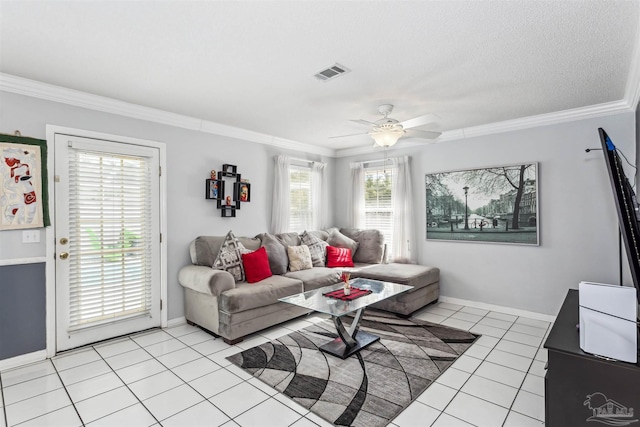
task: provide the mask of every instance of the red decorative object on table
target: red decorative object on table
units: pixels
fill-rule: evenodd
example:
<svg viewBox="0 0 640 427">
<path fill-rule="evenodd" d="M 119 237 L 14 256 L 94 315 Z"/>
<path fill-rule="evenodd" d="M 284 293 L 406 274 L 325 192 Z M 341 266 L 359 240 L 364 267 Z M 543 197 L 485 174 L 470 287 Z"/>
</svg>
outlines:
<svg viewBox="0 0 640 427">
<path fill-rule="evenodd" d="M 325 293 L 322 295 L 332 298 L 339 299 L 345 301 L 350 301 L 369 294 L 373 291 L 358 288 L 354 287 L 350 287 L 351 291 L 349 295 L 345 295 L 344 289 L 340 289 L 333 291 Z"/>
</svg>

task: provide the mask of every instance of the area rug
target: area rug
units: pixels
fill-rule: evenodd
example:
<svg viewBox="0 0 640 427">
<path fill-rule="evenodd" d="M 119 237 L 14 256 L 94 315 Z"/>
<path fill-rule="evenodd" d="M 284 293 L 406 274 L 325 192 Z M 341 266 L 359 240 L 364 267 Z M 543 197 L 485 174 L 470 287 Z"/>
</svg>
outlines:
<svg viewBox="0 0 640 427">
<path fill-rule="evenodd" d="M 326 320 L 304 329 L 228 357 L 231 362 L 329 422 L 341 426 L 385 426 L 413 401 L 467 349 L 480 336 L 466 331 L 431 323 L 413 318 L 405 320 L 384 312 L 372 311 L 365 315 L 360 325 L 361 330 L 380 336 L 381 340 L 344 360 L 322 352 L 317 348 L 338 337 L 332 321 Z"/>
</svg>

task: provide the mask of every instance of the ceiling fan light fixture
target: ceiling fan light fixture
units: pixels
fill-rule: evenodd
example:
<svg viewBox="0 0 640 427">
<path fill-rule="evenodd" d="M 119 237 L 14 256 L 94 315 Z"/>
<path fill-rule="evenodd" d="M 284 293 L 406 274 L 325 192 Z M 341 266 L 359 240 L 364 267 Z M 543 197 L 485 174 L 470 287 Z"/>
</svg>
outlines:
<svg viewBox="0 0 640 427">
<path fill-rule="evenodd" d="M 385 147 L 389 147 L 395 145 L 399 138 L 403 136 L 405 132 L 402 128 L 393 127 L 391 128 L 386 128 L 378 129 L 368 134 L 374 139 L 375 143 L 379 146 Z"/>
</svg>

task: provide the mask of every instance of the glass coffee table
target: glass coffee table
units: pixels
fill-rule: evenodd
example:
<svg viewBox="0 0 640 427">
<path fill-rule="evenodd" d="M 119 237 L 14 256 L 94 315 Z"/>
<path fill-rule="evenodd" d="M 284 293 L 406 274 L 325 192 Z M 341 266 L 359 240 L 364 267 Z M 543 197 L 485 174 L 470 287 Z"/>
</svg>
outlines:
<svg viewBox="0 0 640 427">
<path fill-rule="evenodd" d="M 379 337 L 364 331 L 359 331 L 359 325 L 366 307 L 383 300 L 406 291 L 414 287 L 395 283 L 359 278 L 350 280 L 350 286 L 366 290 L 372 290 L 370 294 L 348 301 L 327 297 L 322 294 L 343 288 L 343 282 L 337 284 L 278 299 L 280 301 L 292 304 L 319 312 L 331 315 L 339 337 L 320 347 L 320 351 L 345 359 L 369 345 L 379 340 Z M 356 312 L 350 326 L 346 328 L 341 320 L 343 316 Z"/>
</svg>

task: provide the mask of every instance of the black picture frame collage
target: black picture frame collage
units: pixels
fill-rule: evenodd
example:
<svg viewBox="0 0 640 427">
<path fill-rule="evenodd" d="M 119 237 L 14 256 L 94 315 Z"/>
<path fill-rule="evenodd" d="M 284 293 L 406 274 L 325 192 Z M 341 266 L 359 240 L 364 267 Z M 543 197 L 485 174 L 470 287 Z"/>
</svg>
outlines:
<svg viewBox="0 0 640 427">
<path fill-rule="evenodd" d="M 237 165 L 223 164 L 221 170 L 217 172 L 216 179 L 206 179 L 205 194 L 205 198 L 209 200 L 216 200 L 217 204 L 217 208 L 221 210 L 221 217 L 236 217 L 236 210 L 240 210 L 242 202 L 250 202 L 251 192 L 251 187 L 250 183 L 242 180 L 241 174 L 237 172 Z M 231 195 L 226 195 L 226 187 L 229 182 L 233 184 Z"/>
</svg>

